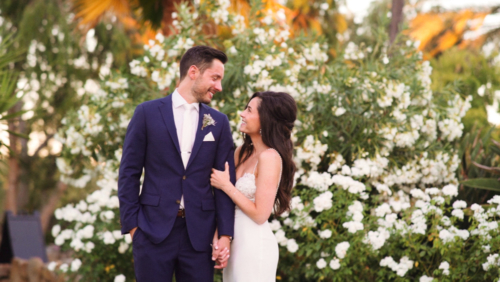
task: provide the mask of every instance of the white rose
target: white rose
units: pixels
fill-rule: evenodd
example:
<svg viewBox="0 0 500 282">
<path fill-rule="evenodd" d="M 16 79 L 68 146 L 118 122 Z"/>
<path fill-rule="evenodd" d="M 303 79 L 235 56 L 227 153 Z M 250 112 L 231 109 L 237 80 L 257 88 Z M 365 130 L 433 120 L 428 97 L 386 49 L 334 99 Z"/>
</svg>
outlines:
<svg viewBox="0 0 500 282">
<path fill-rule="evenodd" d="M 275 219 L 269 224 L 269 225 L 272 231 L 276 231 L 281 228 L 281 225 L 279 221 Z"/>
<path fill-rule="evenodd" d="M 331 237 L 332 235 L 332 231 L 327 229 L 328 230 L 321 231 L 319 232 L 319 236 L 322 238 L 327 239 Z"/>
<path fill-rule="evenodd" d="M 277 241 L 281 246 L 285 246 L 287 243 L 288 239 L 286 237 L 285 233 L 282 229 L 278 229 L 280 230 L 276 231 L 275 236 Z"/>
<path fill-rule="evenodd" d="M 91 253 L 93 249 L 95 246 L 96 245 L 92 242 L 87 242 L 85 245 L 85 250 L 87 253 Z"/>
<path fill-rule="evenodd" d="M 117 240 L 121 239 L 123 236 L 124 235 L 122 235 L 120 230 L 116 230 L 112 232 L 114 238 Z"/>
<path fill-rule="evenodd" d="M 57 265 L 57 263 L 53 261 L 51 262 L 47 265 L 48 270 L 53 271 L 54 271 Z"/>
<path fill-rule="evenodd" d="M 82 264 L 81 260 L 77 258 L 78 259 L 73 260 L 71 264 L 71 270 L 72 272 L 76 272 L 80 267 Z"/>
<path fill-rule="evenodd" d="M 52 233 L 51 231 L 53 237 L 56 237 L 59 233 L 61 230 L 61 229 L 60 225 L 57 225 L 57 224 L 53 226 L 52 231 Z"/>
<path fill-rule="evenodd" d="M 129 248 L 129 244 L 128 244 L 125 242 L 121 242 L 119 247 L 118 250 L 120 254 L 124 254 L 128 249 Z"/>
<path fill-rule="evenodd" d="M 340 261 L 338 259 L 334 259 L 330 261 L 330 264 L 329 264 L 332 269 L 336 270 L 340 268 Z"/>
<path fill-rule="evenodd" d="M 456 217 L 463 220 L 464 216 L 464 212 L 460 209 L 454 209 L 451 214 L 452 214 L 452 216 Z"/>
<path fill-rule="evenodd" d="M 63 272 L 67 272 L 68 268 L 68 266 L 65 262 L 64 264 L 61 264 L 59 268 L 59 270 Z"/>
<path fill-rule="evenodd" d="M 65 240 L 64 236 L 58 235 L 60 236 L 57 236 L 54 242 L 57 246 L 60 246 L 64 244 Z"/>
<path fill-rule="evenodd" d="M 451 184 L 444 186 L 442 189 L 443 194 L 447 196 L 453 197 L 458 195 L 458 190 L 457 186 Z"/>
<path fill-rule="evenodd" d="M 444 261 L 440 264 L 439 269 L 442 269 L 443 270 L 443 274 L 445 275 L 449 275 L 449 263 L 445 261 Z"/>
<path fill-rule="evenodd" d="M 290 239 L 289 241 L 288 239 L 286 246 L 287 244 L 287 250 L 292 253 L 295 253 L 298 249 L 299 247 L 295 240 L 296 239 Z"/>
<path fill-rule="evenodd" d="M 113 244 L 117 241 L 116 240 L 111 232 L 107 231 L 103 233 L 103 240 L 104 244 Z"/>
<path fill-rule="evenodd" d="M 316 266 L 320 269 L 322 269 L 326 267 L 327 265 L 326 261 L 322 258 L 321 259 L 317 261 Z"/>
<path fill-rule="evenodd" d="M 122 274 L 118 275 L 117 275 L 114 280 L 114 282 L 124 282 L 126 281 L 126 277 Z"/>
<path fill-rule="evenodd" d="M 347 251 L 350 246 L 349 242 L 345 241 L 340 243 L 335 247 L 335 251 L 338 258 L 343 259 L 345 256 Z"/>
<path fill-rule="evenodd" d="M 456 209 L 460 209 L 465 208 L 467 207 L 467 203 L 465 201 L 461 200 L 458 200 L 453 203 L 453 208 Z"/>
</svg>

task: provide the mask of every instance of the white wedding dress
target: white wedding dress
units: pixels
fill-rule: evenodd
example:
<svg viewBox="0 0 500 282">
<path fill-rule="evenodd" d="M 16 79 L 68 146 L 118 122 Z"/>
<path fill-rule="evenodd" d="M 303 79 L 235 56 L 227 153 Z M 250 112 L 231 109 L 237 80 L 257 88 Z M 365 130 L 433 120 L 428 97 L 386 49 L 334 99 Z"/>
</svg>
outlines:
<svg viewBox="0 0 500 282">
<path fill-rule="evenodd" d="M 240 209 L 236 205 L 235 212 L 234 241 L 232 241 L 229 261 L 227 266 L 223 271 L 223 282 L 265 282 L 276 281 L 276 273 L 279 256 L 279 250 L 277 241 L 267 221 L 264 224 L 258 225 Z M 247 172 L 237 180 L 235 187 L 249 199 L 255 202 L 256 183 L 255 180 L 255 168 L 253 174 Z"/>
</svg>

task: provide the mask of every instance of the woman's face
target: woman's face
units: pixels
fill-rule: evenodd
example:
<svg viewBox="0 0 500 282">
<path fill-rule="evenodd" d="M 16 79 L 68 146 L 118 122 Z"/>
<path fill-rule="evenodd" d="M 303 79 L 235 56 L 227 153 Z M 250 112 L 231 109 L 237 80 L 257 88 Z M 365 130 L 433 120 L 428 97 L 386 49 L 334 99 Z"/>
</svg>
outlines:
<svg viewBox="0 0 500 282">
<path fill-rule="evenodd" d="M 244 111 L 240 115 L 242 122 L 240 126 L 240 131 L 247 134 L 252 134 L 259 133 L 260 129 L 261 129 L 259 113 L 258 112 L 258 106 L 260 105 L 261 99 L 257 97 L 251 100 Z"/>
</svg>

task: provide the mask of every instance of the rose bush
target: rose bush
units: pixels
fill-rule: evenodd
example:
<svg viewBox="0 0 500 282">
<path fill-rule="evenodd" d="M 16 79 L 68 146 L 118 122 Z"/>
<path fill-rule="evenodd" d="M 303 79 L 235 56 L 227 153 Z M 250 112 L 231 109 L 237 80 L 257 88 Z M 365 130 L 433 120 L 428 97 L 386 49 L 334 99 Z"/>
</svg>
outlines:
<svg viewBox="0 0 500 282">
<path fill-rule="evenodd" d="M 499 277 L 499 196 L 491 199 L 488 206 L 473 205 L 469 207 L 462 201 L 453 201 L 458 192 L 456 171 L 459 164 L 457 143 L 463 129 L 461 119 L 470 107 L 470 98 L 454 92 L 433 93 L 430 88 L 432 67 L 424 62 L 411 41 L 400 40 L 389 48 L 383 35 L 376 46 L 367 46 L 346 42 L 338 47 L 326 45 L 321 36 L 290 34 L 284 10 L 249 13 L 248 24 L 243 17 L 229 12 L 229 1 L 220 0 L 180 6 L 178 12 L 173 15 L 175 34 L 166 38 L 160 34 L 146 46 L 144 56 L 130 62 L 130 73 L 114 71 L 99 82 L 87 81 L 85 103 L 78 111 L 68 113 L 58 137 L 65 146 L 57 163 L 64 180 L 75 187 L 85 186 L 92 178 L 98 188 L 81 202 L 58 209 L 54 215 L 61 222 L 52 229 L 56 244 L 74 249 L 82 263 L 77 272 L 88 280 L 134 280 L 130 237 L 120 235 L 117 191 L 117 175 L 126 128 L 136 106 L 143 101 L 161 97 L 173 91 L 178 78 L 178 63 L 182 54 L 193 45 L 206 44 L 224 49 L 228 56 L 222 93 L 216 95 L 212 106 L 227 114 L 230 120 L 236 145 L 242 140 L 237 128 L 239 116 L 252 93 L 263 90 L 286 91 L 298 102 L 299 112 L 293 137 L 296 145 L 295 159 L 298 168 L 291 211 L 271 222 L 280 246 L 280 260 L 277 279 L 288 281 L 345 281 L 356 277 L 360 280 L 430 281 L 434 278 L 444 281 L 466 280 L 493 280 Z M 225 32 L 222 36 L 206 35 L 215 23 Z M 329 56 L 332 48 L 339 56 Z"/>
</svg>

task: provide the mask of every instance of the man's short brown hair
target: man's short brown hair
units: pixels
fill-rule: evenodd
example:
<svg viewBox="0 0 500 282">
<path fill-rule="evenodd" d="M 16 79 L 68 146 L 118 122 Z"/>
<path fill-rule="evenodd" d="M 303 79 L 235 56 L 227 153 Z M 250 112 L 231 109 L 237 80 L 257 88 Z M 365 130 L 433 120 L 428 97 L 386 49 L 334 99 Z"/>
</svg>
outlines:
<svg viewBox="0 0 500 282">
<path fill-rule="evenodd" d="M 225 53 L 216 49 L 206 46 L 196 46 L 189 49 L 182 57 L 180 63 L 180 80 L 182 81 L 187 74 L 190 66 L 195 65 L 200 71 L 202 73 L 209 67 L 211 66 L 214 59 L 221 61 L 224 65 L 227 61 L 227 57 Z"/>
</svg>

